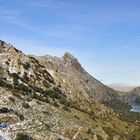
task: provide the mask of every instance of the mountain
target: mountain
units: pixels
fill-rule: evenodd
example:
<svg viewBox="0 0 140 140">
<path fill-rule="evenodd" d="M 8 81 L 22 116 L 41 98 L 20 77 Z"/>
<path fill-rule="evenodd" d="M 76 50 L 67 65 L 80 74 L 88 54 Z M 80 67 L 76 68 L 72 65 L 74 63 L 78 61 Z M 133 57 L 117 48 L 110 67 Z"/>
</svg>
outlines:
<svg viewBox="0 0 140 140">
<path fill-rule="evenodd" d="M 136 104 L 139 104 L 140 106 L 140 87 L 137 87 L 135 88 L 131 91 L 130 92 L 128 97 L 130 98 L 130 101 Z"/>
<path fill-rule="evenodd" d="M 130 112 L 130 106 L 121 100 L 118 92 L 106 86 L 86 72 L 84 69 L 75 57 L 69 53 L 65 53 L 62 58 L 54 57 L 48 55 L 42 56 L 27 55 L 18 50 L 11 45 L 3 41 L 0 41 L 0 104 L 0 136 L 8 140 L 17 140 L 28 139 L 38 140 L 36 139 L 45 140 L 53 139 L 51 140 L 108 140 L 123 139 L 125 140 L 134 139 L 138 140 L 140 137 L 139 133 L 140 115 L 139 113 Z"/>
<path fill-rule="evenodd" d="M 140 87 L 136 87 L 131 90 L 126 92 L 127 91 L 118 91 L 120 100 L 123 102 L 126 102 L 130 104 L 134 104 L 138 103 L 139 105 L 140 101 L 139 102 L 140 98 Z"/>
<path fill-rule="evenodd" d="M 97 101 L 107 100 L 111 100 L 114 98 L 116 98 L 117 94 L 115 91 L 108 87 L 104 85 L 99 81 L 86 72 L 76 58 L 69 53 L 65 53 L 63 57 L 61 58 L 49 56 L 35 56 L 36 59 L 42 64 L 43 64 L 48 71 L 51 71 L 56 79 L 57 79 L 59 83 L 62 83 L 62 85 L 69 93 L 71 99 L 72 97 L 72 100 L 75 100 L 80 97 L 85 98 L 81 100 L 87 100 L 90 102 L 92 102 L 92 100 Z"/>
<path fill-rule="evenodd" d="M 24 54 L 20 51 L 4 43 L 1 47 L 0 50 L 1 55 L 0 56 L 1 62 L 0 66 L 2 78 L 1 76 L 1 84 L 5 84 L 6 86 L 10 86 L 21 90 L 26 91 L 30 94 L 34 91 L 39 93 L 45 98 L 49 93 L 49 96 L 57 96 L 54 98 L 59 98 L 67 100 L 67 102 L 71 102 L 77 106 L 81 109 L 88 111 L 92 111 L 93 102 L 102 101 L 102 100 L 107 101 L 114 99 L 118 95 L 115 91 L 107 87 L 91 76 L 85 71 L 79 63 L 77 59 L 72 56 L 71 54 L 67 53 L 61 58 L 51 57 L 52 56 L 40 57 L 36 57 L 28 56 Z"/>
<path fill-rule="evenodd" d="M 115 90 L 121 91 L 124 92 L 128 92 L 132 91 L 135 87 L 133 86 L 127 85 L 120 83 L 111 83 L 113 84 L 109 84 L 108 86 Z"/>
</svg>

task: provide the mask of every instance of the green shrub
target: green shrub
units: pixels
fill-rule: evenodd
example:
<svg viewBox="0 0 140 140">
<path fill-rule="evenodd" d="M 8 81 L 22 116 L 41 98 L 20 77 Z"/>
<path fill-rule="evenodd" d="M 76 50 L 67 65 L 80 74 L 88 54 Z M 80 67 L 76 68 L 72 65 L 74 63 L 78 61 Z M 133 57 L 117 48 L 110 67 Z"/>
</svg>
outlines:
<svg viewBox="0 0 140 140">
<path fill-rule="evenodd" d="M 13 78 L 13 83 L 14 85 L 18 85 L 19 74 L 18 76 L 16 73 L 12 73 L 11 75 Z"/>
<path fill-rule="evenodd" d="M 105 140 L 99 135 L 97 135 L 97 139 L 100 140 Z"/>
<path fill-rule="evenodd" d="M 15 99 L 13 97 L 9 97 L 8 99 L 13 102 L 15 102 Z"/>
<path fill-rule="evenodd" d="M 19 117 L 20 121 L 24 121 L 24 116 L 18 112 L 16 111 L 15 110 L 15 115 L 17 115 Z"/>
<path fill-rule="evenodd" d="M 51 87 L 51 85 L 47 82 L 49 81 L 43 80 L 43 85 L 47 88 Z"/>
<path fill-rule="evenodd" d="M 30 108 L 30 105 L 28 103 L 24 102 L 23 101 L 22 106 L 23 108 L 28 109 Z"/>
<path fill-rule="evenodd" d="M 4 107 L 0 109 L 0 113 L 8 113 L 12 111 L 14 111 L 5 107 Z"/>
<path fill-rule="evenodd" d="M 30 79 L 29 78 L 27 73 L 25 71 L 24 74 L 23 79 L 28 82 L 29 82 Z"/>
<path fill-rule="evenodd" d="M 71 111 L 67 106 L 63 106 L 63 109 L 68 112 L 72 112 Z"/>
<path fill-rule="evenodd" d="M 140 97 L 137 97 L 134 102 L 137 104 L 140 104 Z"/>
<path fill-rule="evenodd" d="M 29 96 L 26 100 L 27 102 L 31 102 L 32 100 L 31 96 L 30 98 Z"/>
<path fill-rule="evenodd" d="M 58 92 L 54 90 L 49 90 L 47 91 L 46 91 L 49 97 L 50 96 L 52 98 L 57 99 L 61 99 L 62 97 L 62 95 Z"/>
<path fill-rule="evenodd" d="M 18 79 L 14 78 L 13 79 L 13 83 L 14 85 L 18 85 Z"/>
<path fill-rule="evenodd" d="M 31 89 L 27 86 L 22 83 L 20 83 L 18 87 L 17 88 L 17 89 L 27 92 L 31 93 Z"/>
<path fill-rule="evenodd" d="M 15 140 L 33 140 L 32 136 L 31 138 L 27 133 L 18 133 Z"/>
<path fill-rule="evenodd" d="M 32 63 L 37 63 L 38 65 L 39 62 L 36 58 L 32 57 L 30 57 Z"/>
<path fill-rule="evenodd" d="M 11 73 L 11 76 L 16 79 L 19 79 L 19 75 L 18 75 L 15 73 Z"/>
<path fill-rule="evenodd" d="M 23 63 L 23 68 L 27 70 L 30 68 L 30 65 L 27 61 L 24 65 Z"/>
<path fill-rule="evenodd" d="M 12 85 L 8 83 L 1 78 L 0 79 L 0 86 L 8 88 L 10 88 L 11 90 L 12 86 Z"/>
<path fill-rule="evenodd" d="M 52 104 L 56 107 L 60 107 L 58 103 L 56 102 L 55 102 Z"/>
<path fill-rule="evenodd" d="M 6 63 L 8 66 L 10 64 L 7 60 Z"/>
</svg>

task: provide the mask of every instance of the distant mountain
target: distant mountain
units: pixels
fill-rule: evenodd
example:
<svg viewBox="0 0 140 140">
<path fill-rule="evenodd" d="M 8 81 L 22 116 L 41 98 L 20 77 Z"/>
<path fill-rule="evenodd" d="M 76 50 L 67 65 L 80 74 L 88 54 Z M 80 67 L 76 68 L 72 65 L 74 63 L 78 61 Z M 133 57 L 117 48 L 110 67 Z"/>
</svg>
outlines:
<svg viewBox="0 0 140 140">
<path fill-rule="evenodd" d="M 21 139 L 30 140 L 28 139 L 37 140 L 37 139 L 44 140 L 101 140 L 111 140 L 115 139 L 117 140 L 122 139 L 127 140 L 134 139 L 139 140 L 140 136 L 138 127 L 140 124 L 140 114 L 130 112 L 130 105 L 122 101 L 119 92 L 116 91 L 106 86 L 86 72 L 76 58 L 71 53 L 65 53 L 62 58 L 54 57 L 48 55 L 44 56 L 27 55 L 23 53 L 4 41 L 0 41 L 0 113 L 0 136 L 8 140 L 23 140 Z"/>
<path fill-rule="evenodd" d="M 136 86 L 132 86 L 120 83 L 113 83 L 108 85 L 109 87 L 114 89 L 115 90 L 121 91 L 128 92 L 134 89 L 135 87 Z"/>
<path fill-rule="evenodd" d="M 129 94 L 129 97 L 131 101 L 132 102 L 133 102 L 140 105 L 140 87 L 138 87 L 134 88 Z"/>
<path fill-rule="evenodd" d="M 130 91 L 118 91 L 119 97 L 122 102 L 127 102 L 132 104 L 139 103 L 140 105 L 140 87 L 136 87 L 134 88 Z"/>
</svg>

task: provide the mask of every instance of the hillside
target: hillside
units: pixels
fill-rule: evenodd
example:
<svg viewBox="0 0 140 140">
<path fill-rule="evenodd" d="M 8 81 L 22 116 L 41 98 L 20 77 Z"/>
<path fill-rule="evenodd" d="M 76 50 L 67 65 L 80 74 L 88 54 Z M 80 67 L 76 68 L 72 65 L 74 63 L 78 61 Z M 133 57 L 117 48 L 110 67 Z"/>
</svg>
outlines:
<svg viewBox="0 0 140 140">
<path fill-rule="evenodd" d="M 134 139 L 139 140 L 140 136 L 139 134 L 140 130 L 139 127 L 140 123 L 139 118 L 140 118 L 139 113 L 132 113 L 129 111 L 130 107 L 128 104 L 122 102 L 118 93 L 112 89 L 104 85 L 86 72 L 76 58 L 69 53 L 65 53 L 63 57 L 61 58 L 49 56 L 30 56 L 26 55 L 9 44 L 5 43 L 4 41 L 0 41 L 0 103 L 0 136 L 5 138 L 7 140 L 14 140 L 29 139 L 38 140 L 36 139 L 45 140 L 114 140 L 122 140 L 120 139 L 128 140 Z"/>
</svg>

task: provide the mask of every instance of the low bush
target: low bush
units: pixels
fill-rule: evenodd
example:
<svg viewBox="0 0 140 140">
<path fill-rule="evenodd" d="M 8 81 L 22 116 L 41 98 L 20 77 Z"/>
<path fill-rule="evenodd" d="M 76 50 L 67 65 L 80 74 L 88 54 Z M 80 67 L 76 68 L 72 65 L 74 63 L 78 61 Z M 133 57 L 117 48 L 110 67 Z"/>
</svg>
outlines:
<svg viewBox="0 0 140 140">
<path fill-rule="evenodd" d="M 30 105 L 28 103 L 24 102 L 23 101 L 22 106 L 23 108 L 28 109 L 30 108 Z"/>
<path fill-rule="evenodd" d="M 15 99 L 13 97 L 9 97 L 8 99 L 13 102 L 15 102 Z"/>
<path fill-rule="evenodd" d="M 23 79 L 28 82 L 29 82 L 30 79 L 29 78 L 27 73 L 25 71 L 24 74 Z"/>
<path fill-rule="evenodd" d="M 30 68 L 30 65 L 27 61 L 24 65 L 23 63 L 23 68 L 27 70 Z"/>
<path fill-rule="evenodd" d="M 5 107 L 4 107 L 0 109 L 0 113 L 8 113 L 14 111 L 11 109 L 9 109 Z"/>
<path fill-rule="evenodd" d="M 66 107 L 68 106 L 63 106 L 63 109 L 68 112 L 71 112 L 70 108 Z"/>
<path fill-rule="evenodd" d="M 31 138 L 27 133 L 18 133 L 15 140 L 33 140 L 32 136 Z"/>
<path fill-rule="evenodd" d="M 56 107 L 60 107 L 60 105 L 56 102 L 55 102 L 52 104 Z"/>
</svg>

